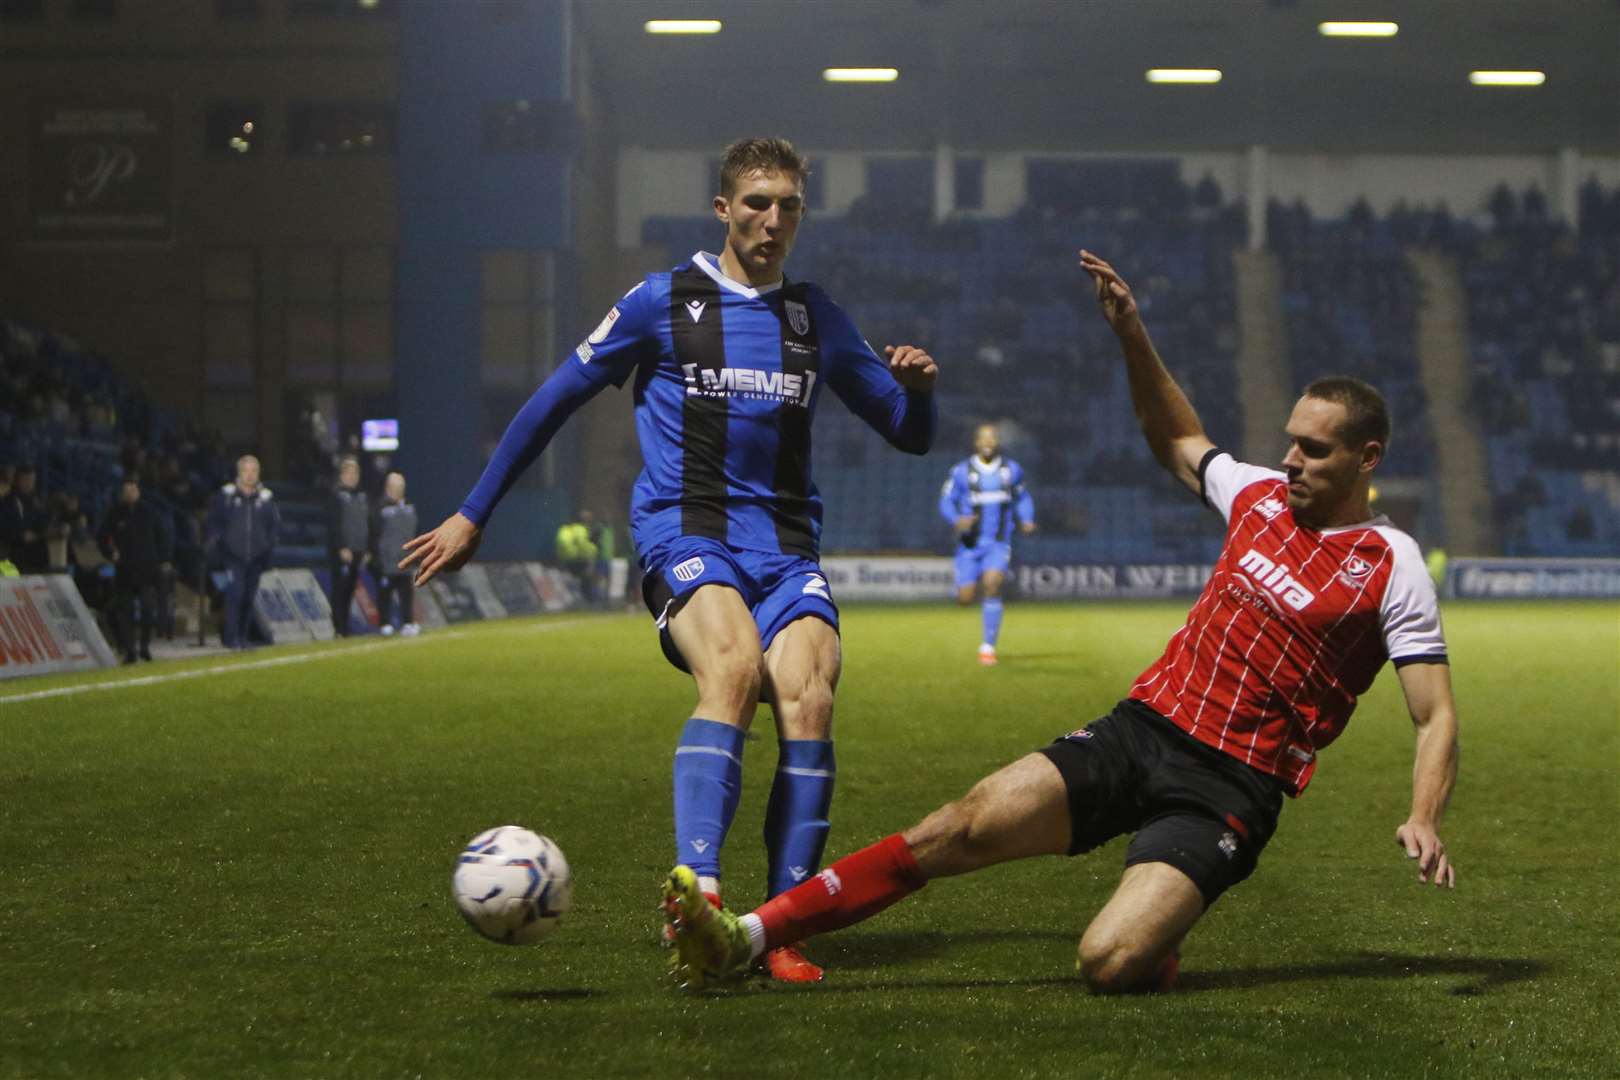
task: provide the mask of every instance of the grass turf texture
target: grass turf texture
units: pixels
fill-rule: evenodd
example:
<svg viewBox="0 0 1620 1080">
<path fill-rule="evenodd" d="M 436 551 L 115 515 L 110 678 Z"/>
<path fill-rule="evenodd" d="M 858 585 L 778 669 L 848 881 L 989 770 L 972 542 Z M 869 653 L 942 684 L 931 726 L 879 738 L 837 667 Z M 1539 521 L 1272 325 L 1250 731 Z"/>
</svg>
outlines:
<svg viewBox="0 0 1620 1080">
<path fill-rule="evenodd" d="M 569 617 L 483 625 L 406 641 L 324 646 L 313 662 L 241 668 L 299 650 L 139 670 L 142 675 L 235 665 L 228 674 L 0 705 L 0 1076 L 698 1075 L 947 1076 L 1614 1075 L 1620 1068 L 1615 840 L 1619 627 L 1614 605 L 1448 606 L 1464 750 L 1461 782 L 1443 833 L 1461 868 L 1455 893 L 1419 886 L 1392 838 L 1408 807 L 1412 736 L 1392 670 L 1385 670 L 1303 800 L 1290 802 L 1257 874 L 1216 906 L 1186 943 L 1181 991 L 1164 997 L 1092 998 L 1071 977 L 1078 933 L 1118 880 L 1123 840 L 1085 858 L 1033 860 L 937 883 L 873 921 L 812 944 L 830 982 L 721 997 L 686 998 L 661 983 L 653 903 L 670 860 L 668 764 L 691 684 L 665 665 L 642 617 Z M 977 610 L 852 608 L 845 615 L 846 668 L 838 706 L 840 776 L 829 859 L 904 827 L 993 768 L 1106 711 L 1179 623 L 1186 604 L 1010 608 L 999 669 L 976 664 Z M 446 887 L 458 847 L 482 828 L 509 821 L 533 826 L 558 840 L 576 871 L 575 907 L 549 942 L 529 950 L 487 944 L 461 924 Z M 726 858 L 731 903 L 748 907 L 762 889 L 761 819 L 776 752 L 763 709 Z M 112 672 L 0 685 L 0 697 L 129 678 Z"/>
</svg>

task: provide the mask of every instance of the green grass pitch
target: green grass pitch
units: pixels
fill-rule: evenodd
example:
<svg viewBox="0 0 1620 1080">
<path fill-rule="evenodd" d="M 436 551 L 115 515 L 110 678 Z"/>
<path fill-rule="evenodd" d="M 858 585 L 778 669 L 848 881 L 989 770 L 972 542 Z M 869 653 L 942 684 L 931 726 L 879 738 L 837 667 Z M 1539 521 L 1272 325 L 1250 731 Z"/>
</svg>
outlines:
<svg viewBox="0 0 1620 1080">
<path fill-rule="evenodd" d="M 19 694 L 129 680 L 129 671 L 0 685 L 0 866 L 0 1077 L 691 1076 L 1612 1076 L 1620 1074 L 1620 832 L 1620 615 L 1613 604 L 1451 605 L 1445 610 L 1462 725 L 1462 775 L 1443 834 L 1460 868 L 1454 893 L 1419 886 L 1392 838 L 1409 805 L 1412 735 L 1392 671 L 1385 669 L 1304 799 L 1290 803 L 1256 875 L 1221 901 L 1188 940 L 1176 994 L 1093 998 L 1072 979 L 1078 934 L 1119 878 L 1123 841 L 1079 860 L 1041 859 L 938 882 L 867 924 L 816 941 L 810 953 L 829 968 L 827 984 L 692 999 L 663 984 L 653 902 L 671 860 L 668 762 L 692 689 L 660 656 L 645 617 L 565 616 L 467 627 L 410 641 L 355 643 L 139 669 L 138 675 L 226 672 L 19 701 Z M 1001 668 L 975 664 L 976 610 L 850 607 L 837 718 L 840 774 L 829 859 L 901 829 L 993 768 L 1106 711 L 1182 620 L 1186 604 L 1009 607 Z M 575 907 L 552 939 L 536 948 L 503 948 L 475 938 L 453 910 L 447 880 L 460 844 L 485 827 L 510 821 L 552 834 L 576 870 Z M 750 907 L 762 888 L 761 818 L 775 755 L 768 710 L 762 710 L 727 855 L 729 900 Z"/>
</svg>

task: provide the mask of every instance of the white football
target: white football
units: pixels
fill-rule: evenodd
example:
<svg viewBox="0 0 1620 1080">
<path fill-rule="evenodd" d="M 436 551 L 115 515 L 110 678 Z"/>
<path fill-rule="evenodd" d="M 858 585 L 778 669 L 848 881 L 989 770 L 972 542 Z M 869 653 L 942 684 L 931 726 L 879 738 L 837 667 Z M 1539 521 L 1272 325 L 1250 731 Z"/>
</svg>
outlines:
<svg viewBox="0 0 1620 1080">
<path fill-rule="evenodd" d="M 571 905 L 572 885 L 571 871 L 561 849 L 550 838 L 514 824 L 489 829 L 471 840 L 461 854 L 452 878 L 452 891 L 458 909 L 474 931 L 493 941 L 511 945 L 533 945 L 548 936 Z"/>
</svg>

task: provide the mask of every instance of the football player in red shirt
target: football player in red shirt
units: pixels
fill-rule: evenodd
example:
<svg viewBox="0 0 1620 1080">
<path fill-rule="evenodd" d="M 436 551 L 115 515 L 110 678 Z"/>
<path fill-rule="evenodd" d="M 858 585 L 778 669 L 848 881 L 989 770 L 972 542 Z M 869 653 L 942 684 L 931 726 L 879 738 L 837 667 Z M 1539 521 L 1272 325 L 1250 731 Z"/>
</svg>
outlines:
<svg viewBox="0 0 1620 1080">
<path fill-rule="evenodd" d="M 1157 461 L 1228 521 L 1219 563 L 1184 625 L 1112 713 L 995 772 L 912 827 L 839 861 L 745 916 L 717 910 L 704 901 L 691 870 L 678 865 L 666 881 L 663 906 L 680 946 L 684 986 L 701 987 L 734 978 L 767 949 L 846 926 L 875 914 L 931 880 L 1033 855 L 1080 854 L 1124 833 L 1133 833 L 1120 886 L 1082 934 L 1077 965 L 1096 992 L 1167 989 L 1175 982 L 1181 940 L 1215 900 L 1250 874 L 1275 828 L 1284 796 L 1299 796 L 1313 774 L 1317 753 L 1336 737 L 1384 662 L 1393 661 L 1417 733 L 1412 805 L 1394 840 L 1417 865 L 1419 882 L 1454 888 L 1455 871 L 1438 831 L 1457 772 L 1457 721 L 1435 594 L 1414 541 L 1368 508 L 1370 479 L 1389 445 L 1389 417 L 1377 390 L 1349 377 L 1318 380 L 1298 399 L 1285 429 L 1290 444 L 1278 471 L 1239 464 L 1209 441 L 1191 404 L 1156 354 L 1130 288 L 1107 262 L 1082 250 L 1081 265 L 1093 280 L 1102 312 L 1121 342 L 1136 414 Z"/>
</svg>

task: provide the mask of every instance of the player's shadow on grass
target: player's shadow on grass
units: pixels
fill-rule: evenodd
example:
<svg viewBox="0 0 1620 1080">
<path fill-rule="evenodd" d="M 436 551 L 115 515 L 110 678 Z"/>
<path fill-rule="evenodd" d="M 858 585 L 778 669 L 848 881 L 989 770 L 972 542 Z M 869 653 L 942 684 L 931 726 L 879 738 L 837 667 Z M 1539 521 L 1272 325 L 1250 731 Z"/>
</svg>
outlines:
<svg viewBox="0 0 1620 1080">
<path fill-rule="evenodd" d="M 936 931 L 867 933 L 850 936 L 847 940 L 829 939 L 816 942 L 812 953 L 817 962 L 824 962 L 830 969 L 854 971 L 896 967 L 949 952 L 986 944 L 1013 946 L 1027 944 L 1050 948 L 1054 942 L 1072 959 L 1079 938 L 1071 931 L 1007 930 L 978 930 L 948 933 Z"/>
<path fill-rule="evenodd" d="M 587 988 L 567 988 L 548 990 L 497 990 L 491 992 L 490 997 L 498 1000 L 524 1003 L 531 1002 L 552 1002 L 586 1000 L 605 996 L 605 991 Z"/>
<path fill-rule="evenodd" d="M 1084 993 L 1084 985 L 1072 971 L 1077 938 L 1072 932 L 1004 931 L 883 933 L 855 935 L 844 942 L 818 942 L 813 956 L 831 971 L 861 971 L 903 966 L 956 950 L 970 951 L 973 946 L 989 944 L 1017 947 L 1021 944 L 1060 947 L 1062 960 L 1035 976 L 1006 978 L 987 969 L 983 977 L 911 980 L 900 978 L 853 986 L 821 985 L 815 992 L 865 992 L 894 989 L 989 989 L 1001 987 L 1071 986 Z M 1282 983 L 1336 979 L 1374 979 L 1393 980 L 1433 976 L 1463 976 L 1469 981 L 1450 989 L 1452 996 L 1476 996 L 1518 981 L 1540 977 L 1550 970 L 1548 962 L 1530 959 L 1364 953 L 1324 962 L 1244 968 L 1182 971 L 1176 992 L 1191 993 L 1248 989 Z"/>
<path fill-rule="evenodd" d="M 1477 958 L 1462 956 L 1418 956 L 1364 952 L 1356 956 L 1327 962 L 1220 970 L 1183 970 L 1178 983 L 1178 990 L 1190 992 L 1243 989 L 1280 983 L 1329 979 L 1399 979 L 1423 976 L 1465 976 L 1473 980 L 1450 991 L 1454 996 L 1470 996 L 1484 993 L 1510 983 L 1538 977 L 1546 973 L 1551 967 L 1546 961 L 1515 958 Z"/>
</svg>

